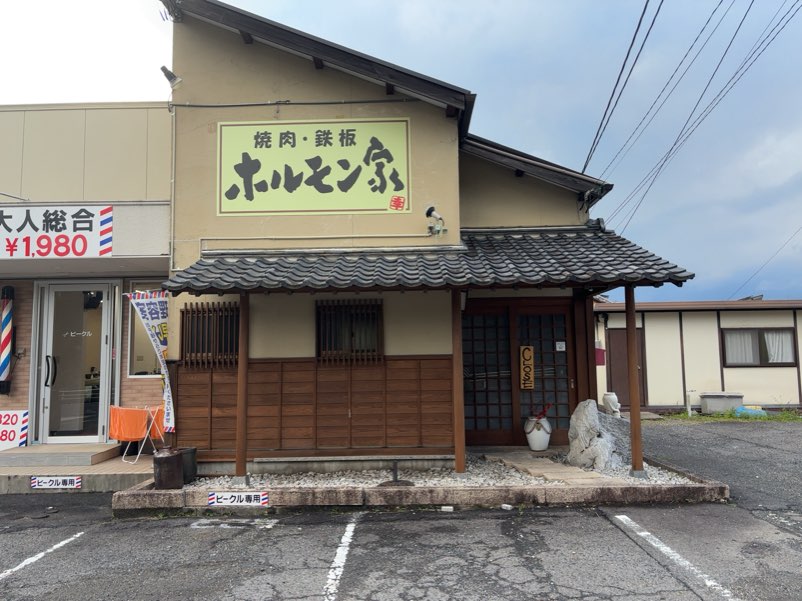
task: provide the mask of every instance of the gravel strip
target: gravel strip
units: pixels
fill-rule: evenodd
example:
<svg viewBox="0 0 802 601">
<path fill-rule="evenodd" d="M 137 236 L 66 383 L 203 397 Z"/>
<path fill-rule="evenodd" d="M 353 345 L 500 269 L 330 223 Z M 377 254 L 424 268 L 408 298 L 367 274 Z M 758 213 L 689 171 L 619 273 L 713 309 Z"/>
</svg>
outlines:
<svg viewBox="0 0 802 601">
<path fill-rule="evenodd" d="M 588 469 L 584 471 L 595 471 L 609 477 L 620 479 L 624 480 L 633 485 L 640 485 L 647 486 L 658 485 L 695 484 L 697 483 L 675 472 L 649 465 L 644 461 L 644 470 L 648 474 L 648 479 L 637 478 L 629 475 L 631 466 L 627 465 L 623 465 L 616 467 L 609 466 L 601 470 Z M 563 454 L 551 457 L 555 462 L 567 464 L 567 456 Z"/>
<path fill-rule="evenodd" d="M 422 470 L 399 469 L 398 480 L 408 480 L 418 487 L 474 487 L 555 485 L 555 483 L 523 473 L 516 469 L 494 461 L 487 461 L 469 453 L 466 460 L 466 473 L 458 474 L 449 468 Z M 372 487 L 392 479 L 392 470 L 366 470 L 364 471 L 344 471 L 328 473 L 265 474 L 251 475 L 249 487 L 233 485 L 231 477 L 199 478 L 184 488 L 215 488 L 229 490 L 246 489 L 305 488 Z"/>
</svg>

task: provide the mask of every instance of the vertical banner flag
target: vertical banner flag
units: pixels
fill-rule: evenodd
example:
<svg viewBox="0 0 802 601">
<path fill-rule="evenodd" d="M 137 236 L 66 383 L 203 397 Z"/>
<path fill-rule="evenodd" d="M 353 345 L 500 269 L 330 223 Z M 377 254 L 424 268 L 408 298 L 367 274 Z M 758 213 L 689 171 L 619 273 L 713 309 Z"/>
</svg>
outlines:
<svg viewBox="0 0 802 601">
<path fill-rule="evenodd" d="M 175 422 L 172 397 L 166 361 L 167 351 L 167 326 L 168 306 L 167 291 L 146 291 L 127 294 L 147 332 L 159 360 L 163 381 L 164 420 L 163 424 L 165 432 L 175 432 Z"/>
</svg>

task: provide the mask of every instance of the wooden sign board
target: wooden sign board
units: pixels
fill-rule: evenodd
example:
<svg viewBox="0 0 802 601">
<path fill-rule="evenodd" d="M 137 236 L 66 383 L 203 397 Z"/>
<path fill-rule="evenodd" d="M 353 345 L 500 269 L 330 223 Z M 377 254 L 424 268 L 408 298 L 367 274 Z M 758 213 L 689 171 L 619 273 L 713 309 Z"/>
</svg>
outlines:
<svg viewBox="0 0 802 601">
<path fill-rule="evenodd" d="M 523 390 L 530 390 L 534 389 L 534 350 L 533 346 L 520 346 L 520 388 Z"/>
</svg>

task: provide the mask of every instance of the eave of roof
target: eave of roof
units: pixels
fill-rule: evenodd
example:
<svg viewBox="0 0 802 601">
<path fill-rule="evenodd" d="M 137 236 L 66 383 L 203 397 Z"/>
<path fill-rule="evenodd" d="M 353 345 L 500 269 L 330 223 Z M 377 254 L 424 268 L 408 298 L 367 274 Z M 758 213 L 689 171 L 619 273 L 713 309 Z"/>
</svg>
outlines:
<svg viewBox="0 0 802 601">
<path fill-rule="evenodd" d="M 577 193 L 582 201 L 591 207 L 613 188 L 612 184 L 586 175 L 562 166 L 499 144 L 472 134 L 467 134 L 462 142 L 460 151 L 478 157 L 519 172 L 524 173 Z"/>
<path fill-rule="evenodd" d="M 535 288 L 580 287 L 595 293 L 627 284 L 658 286 L 668 282 L 680 286 L 694 275 L 611 232 L 604 231 L 596 221 L 584 227 L 464 229 L 461 234 L 463 246 L 442 248 L 368 249 L 341 251 L 329 249 L 244 254 L 216 252 L 208 253 L 188 268 L 175 274 L 162 286 L 171 292 L 220 293 L 239 291 L 288 292 L 395 290 L 417 290 L 530 287 Z"/>
<path fill-rule="evenodd" d="M 754 311 L 777 310 L 802 310 L 802 300 L 746 300 L 724 301 L 715 300 L 711 301 L 636 302 L 636 312 L 673 312 L 726 311 Z M 593 309 L 598 313 L 613 313 L 624 312 L 626 308 L 624 303 L 606 303 L 596 302 Z"/>
<path fill-rule="evenodd" d="M 475 96 L 470 91 L 333 43 L 251 13 L 216 0 L 161 0 L 173 20 L 180 23 L 187 14 L 214 25 L 247 35 L 263 43 L 284 49 L 318 62 L 369 80 L 383 83 L 412 96 L 445 108 L 458 111 L 461 136 L 466 136 Z"/>
</svg>

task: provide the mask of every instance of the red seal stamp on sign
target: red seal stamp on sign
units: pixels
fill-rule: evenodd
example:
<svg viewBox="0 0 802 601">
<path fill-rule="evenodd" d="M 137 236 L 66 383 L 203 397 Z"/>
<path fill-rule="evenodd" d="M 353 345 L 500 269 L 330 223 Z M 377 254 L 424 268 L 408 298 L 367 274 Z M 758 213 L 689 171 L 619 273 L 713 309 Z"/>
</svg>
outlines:
<svg viewBox="0 0 802 601">
<path fill-rule="evenodd" d="M 405 209 L 406 203 L 406 198 L 403 196 L 392 196 L 390 200 L 389 207 L 390 210 L 401 211 Z"/>
</svg>

